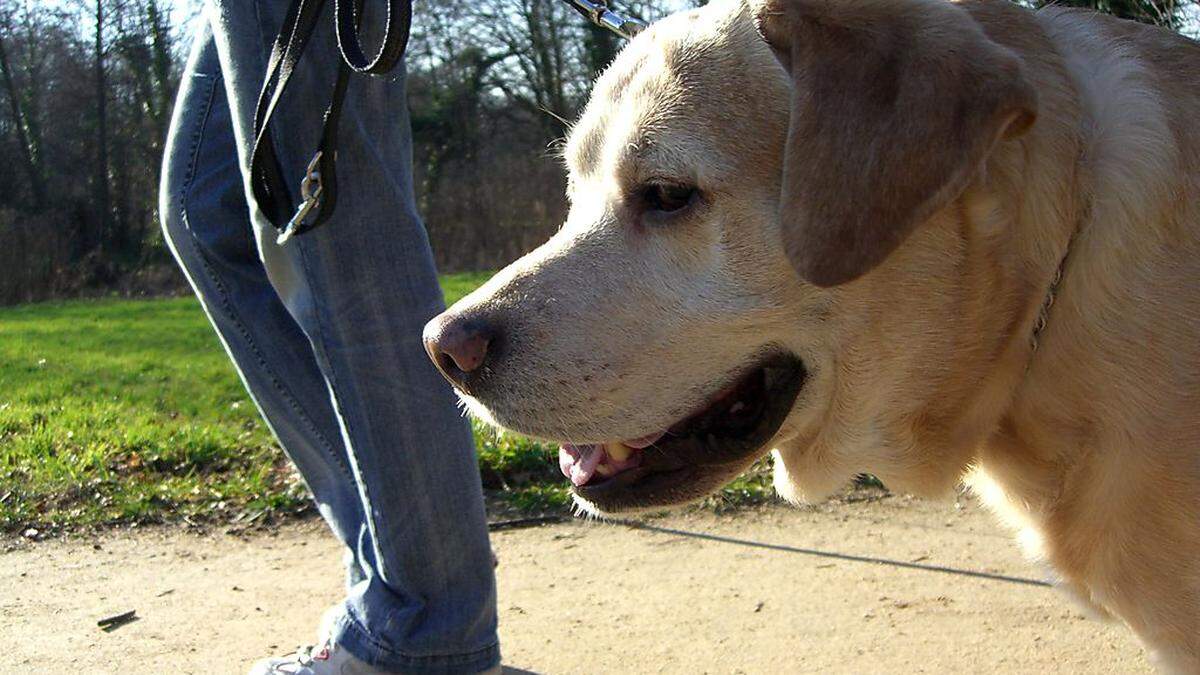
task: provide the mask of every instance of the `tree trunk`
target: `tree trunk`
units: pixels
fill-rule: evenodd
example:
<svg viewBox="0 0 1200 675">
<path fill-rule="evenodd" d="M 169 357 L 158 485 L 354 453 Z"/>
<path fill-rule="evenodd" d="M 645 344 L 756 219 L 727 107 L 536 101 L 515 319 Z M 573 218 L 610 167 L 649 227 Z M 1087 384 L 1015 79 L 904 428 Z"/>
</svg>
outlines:
<svg viewBox="0 0 1200 675">
<path fill-rule="evenodd" d="M 166 131 L 172 105 L 172 97 L 174 90 L 171 74 L 171 40 L 168 26 L 156 0 L 148 0 L 146 8 L 146 18 L 150 35 L 151 63 L 153 74 L 153 92 L 148 104 L 155 129 L 155 137 L 151 140 L 155 145 L 153 149 L 156 153 L 165 141 Z"/>
<path fill-rule="evenodd" d="M 104 0 L 96 0 L 95 7 L 94 63 L 95 71 L 96 117 L 96 156 L 93 180 L 93 207 L 95 215 L 95 230 L 85 243 L 85 251 L 89 252 L 103 245 L 109 229 L 108 225 L 111 218 L 110 209 L 108 138 L 106 62 L 103 38 L 105 23 Z"/>
<path fill-rule="evenodd" d="M 21 102 L 13 77 L 2 34 L 0 34 L 0 71 L 10 103 L 10 110 L 22 155 L 22 159 L 29 177 L 33 211 L 39 211 L 43 208 L 46 198 L 45 182 L 30 136 L 25 113 L 22 109 Z"/>
</svg>

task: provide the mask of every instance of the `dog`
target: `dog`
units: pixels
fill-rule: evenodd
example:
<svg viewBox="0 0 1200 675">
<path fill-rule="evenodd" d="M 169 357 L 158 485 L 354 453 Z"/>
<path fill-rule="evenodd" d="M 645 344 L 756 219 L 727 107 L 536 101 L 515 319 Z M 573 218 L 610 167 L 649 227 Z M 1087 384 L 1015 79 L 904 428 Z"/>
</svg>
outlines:
<svg viewBox="0 0 1200 675">
<path fill-rule="evenodd" d="M 431 357 L 473 414 L 494 425 L 563 444 L 559 461 L 580 506 L 598 515 L 664 507 L 702 498 L 772 451 L 777 492 L 794 503 L 821 499 L 865 471 L 897 491 L 944 496 L 965 479 L 1080 600 L 1129 624 L 1163 671 L 1200 673 L 1200 45 L 1171 32 L 1082 11 L 1051 7 L 1036 12 L 1002 0 L 716 0 L 707 7 L 661 20 L 629 43 L 600 78 L 565 147 L 570 210 L 561 231 L 428 324 L 423 337 Z"/>
</svg>

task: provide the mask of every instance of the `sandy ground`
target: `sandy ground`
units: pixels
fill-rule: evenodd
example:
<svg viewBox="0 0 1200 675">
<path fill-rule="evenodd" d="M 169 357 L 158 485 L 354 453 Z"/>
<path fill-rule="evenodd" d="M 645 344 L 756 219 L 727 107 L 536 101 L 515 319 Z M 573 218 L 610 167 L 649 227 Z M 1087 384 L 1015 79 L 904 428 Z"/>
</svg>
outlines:
<svg viewBox="0 0 1200 675">
<path fill-rule="evenodd" d="M 958 671 L 1108 673 L 1149 672 L 1144 656 L 1126 628 L 1083 618 L 1064 596 L 1051 589 L 1010 580 L 935 571 L 934 566 L 1032 579 L 1043 576 L 979 507 L 915 502 L 899 498 L 796 510 L 774 507 L 728 515 L 697 513 L 649 520 L 655 530 L 580 521 L 495 533 L 504 663 L 539 673 L 948 673 Z M 337 599 L 341 584 L 339 550 L 317 521 L 248 536 L 161 529 L 116 533 L 91 540 L 25 543 L 0 556 L 0 644 L 5 644 L 4 673 L 240 673 L 255 659 L 311 640 L 320 612 Z M 107 634 L 96 627 L 97 619 L 134 608 L 139 619 Z M 881 558 L 908 566 L 838 556 Z"/>
</svg>

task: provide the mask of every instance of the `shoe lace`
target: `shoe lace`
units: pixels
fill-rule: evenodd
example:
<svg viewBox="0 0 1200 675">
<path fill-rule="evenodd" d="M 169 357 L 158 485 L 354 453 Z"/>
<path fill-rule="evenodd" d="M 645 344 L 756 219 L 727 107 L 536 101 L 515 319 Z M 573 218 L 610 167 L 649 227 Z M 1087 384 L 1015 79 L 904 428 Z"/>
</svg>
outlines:
<svg viewBox="0 0 1200 675">
<path fill-rule="evenodd" d="M 324 644 L 299 646 L 295 654 L 288 663 L 279 664 L 279 666 L 288 666 L 293 665 L 307 668 L 312 666 L 318 661 L 324 661 L 330 659 L 331 644 L 327 640 Z"/>
</svg>

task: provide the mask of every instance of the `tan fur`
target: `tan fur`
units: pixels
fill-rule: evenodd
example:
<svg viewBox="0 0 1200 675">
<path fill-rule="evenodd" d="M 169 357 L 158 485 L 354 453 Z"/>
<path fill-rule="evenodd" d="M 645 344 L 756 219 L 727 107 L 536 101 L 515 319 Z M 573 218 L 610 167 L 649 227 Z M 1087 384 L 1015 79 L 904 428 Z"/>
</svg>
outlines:
<svg viewBox="0 0 1200 675">
<path fill-rule="evenodd" d="M 756 34 L 754 20 L 782 16 L 791 0 L 742 3 L 720 0 L 705 8 L 660 22 L 630 44 L 601 79 L 567 146 L 572 210 L 562 232 L 449 311 L 503 322 L 508 339 L 493 365 L 492 387 L 465 402 L 478 414 L 503 426 L 549 438 L 589 443 L 645 435 L 678 419 L 732 380 L 768 344 L 801 356 L 810 378 L 774 442 L 777 488 L 791 500 L 820 499 L 859 472 L 873 472 L 894 489 L 932 495 L 949 492 L 964 475 L 1079 596 L 1132 626 L 1165 671 L 1200 672 L 1200 123 L 1200 45 L 1162 31 L 1071 10 L 1028 11 L 1002 0 L 976 0 L 937 7 L 940 20 L 965 23 L 1018 60 L 1022 79 L 1036 92 L 1036 121 L 1023 135 L 1000 140 L 964 184 L 928 214 L 877 266 L 851 282 L 824 289 L 799 280 L 781 242 L 789 206 L 805 199 L 804 184 L 783 185 L 785 145 L 801 163 L 805 146 L 824 139 L 787 138 L 792 111 L 790 78 Z M 639 223 L 630 200 L 647 180 L 692 180 L 706 197 L 685 219 L 660 227 Z M 931 0 L 829 0 L 827 22 L 851 20 L 860 29 L 887 32 L 897 12 L 918 18 Z M 1035 324 L 1062 260 L 1066 262 L 1036 352 L 1031 346 Z M 908 151 L 880 180 L 920 170 L 921 156 Z M 854 170 L 831 160 L 804 175 Z M 860 185 L 845 200 L 870 201 Z M 679 489 L 676 502 L 704 491 Z"/>
</svg>

